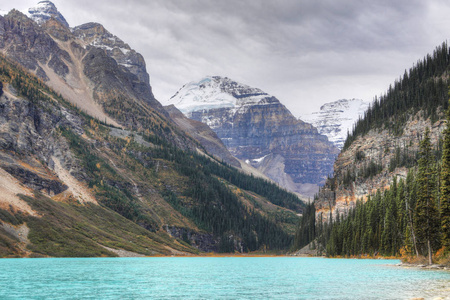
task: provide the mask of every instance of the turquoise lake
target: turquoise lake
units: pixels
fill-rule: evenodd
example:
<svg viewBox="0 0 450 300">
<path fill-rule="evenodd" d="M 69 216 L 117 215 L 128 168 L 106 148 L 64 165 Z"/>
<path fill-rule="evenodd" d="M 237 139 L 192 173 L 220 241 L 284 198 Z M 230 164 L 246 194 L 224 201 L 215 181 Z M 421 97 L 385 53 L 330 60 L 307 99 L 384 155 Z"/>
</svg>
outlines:
<svg viewBox="0 0 450 300">
<path fill-rule="evenodd" d="M 36 259 L 0 259 L 0 299 L 409 299 L 419 297 L 430 299 L 441 297 L 450 299 L 450 272 L 397 267 L 398 260 L 368 260 L 282 257 L 264 258 L 205 258 L 163 257 L 161 258 L 58 258 Z"/>
</svg>

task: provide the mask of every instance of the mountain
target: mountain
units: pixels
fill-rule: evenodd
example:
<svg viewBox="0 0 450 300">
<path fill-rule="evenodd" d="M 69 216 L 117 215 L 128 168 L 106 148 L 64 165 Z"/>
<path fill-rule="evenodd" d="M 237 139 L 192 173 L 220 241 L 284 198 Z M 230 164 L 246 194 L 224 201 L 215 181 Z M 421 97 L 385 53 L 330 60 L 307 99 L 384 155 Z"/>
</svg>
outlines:
<svg viewBox="0 0 450 300">
<path fill-rule="evenodd" d="M 394 177 L 405 178 L 409 168 L 417 166 L 420 143 L 426 128 L 430 128 L 430 138 L 433 145 L 439 150 L 441 137 L 445 126 L 444 113 L 448 105 L 448 77 L 446 73 L 448 66 L 447 56 L 448 52 L 447 46 L 443 45 L 417 65 L 404 74 L 401 81 L 396 81 L 380 99 L 376 98 L 372 105 L 366 112 L 364 117 L 357 121 L 334 165 L 334 175 L 324 187 L 317 203 L 317 209 L 329 215 L 331 205 L 333 213 L 337 210 L 343 213 L 354 207 L 358 199 L 365 199 L 372 193 L 379 189 L 383 190 L 389 187 Z M 424 68 L 433 68 L 428 71 Z"/>
<path fill-rule="evenodd" d="M 0 18 L 0 174 L 0 256 L 44 256 L 191 255 L 205 251 L 244 252 L 264 249 L 281 250 L 290 247 L 298 218 L 305 205 L 296 196 L 263 179 L 250 176 L 231 166 L 235 161 L 215 135 L 203 124 L 187 122 L 173 110 L 164 108 L 154 97 L 143 57 L 96 22 L 69 28 L 52 3 L 45 1 L 32 10 L 33 19 L 15 9 Z"/>
<path fill-rule="evenodd" d="M 27 15 L 38 24 L 41 25 L 50 19 L 53 18 L 58 21 L 63 25 L 69 29 L 69 25 L 62 14 L 58 11 L 55 5 L 50 1 L 40 1 L 36 6 L 29 8 Z"/>
<path fill-rule="evenodd" d="M 287 108 L 276 98 L 259 89 L 238 83 L 226 77 L 213 76 L 203 78 L 202 80 L 189 83 L 182 87 L 167 103 L 174 105 L 189 118 L 205 123 L 214 130 L 233 155 L 256 168 L 283 187 L 310 198 L 317 192 L 320 185 L 324 183 L 331 171 L 333 162 L 338 150 L 324 135 L 320 135 L 313 126 L 295 118 Z"/>
<path fill-rule="evenodd" d="M 200 141 L 201 145 L 205 148 L 207 152 L 215 156 L 216 158 L 221 160 L 236 168 L 241 168 L 240 162 L 235 158 L 230 153 L 222 142 L 218 137 L 206 124 L 190 119 L 184 116 L 175 106 L 171 105 L 164 108 L 169 114 L 171 119 L 182 129 L 188 134 L 193 137 L 198 141 Z"/>
<path fill-rule="evenodd" d="M 354 125 L 359 118 L 364 116 L 364 112 L 369 108 L 370 103 L 359 99 L 341 99 L 336 101 L 325 104 L 321 106 L 319 111 L 309 114 L 301 115 L 300 119 L 308 123 L 310 123 L 318 129 L 319 133 L 327 136 L 329 140 L 335 144 L 341 150 L 348 135 L 352 130 Z"/>
<path fill-rule="evenodd" d="M 450 174 L 449 160 L 450 138 L 448 128 L 450 119 L 448 94 L 449 90 L 450 49 L 445 41 L 430 54 L 420 60 L 389 87 L 384 95 L 375 99 L 372 105 L 356 123 L 335 163 L 333 173 L 319 193 L 314 203 L 306 208 L 296 234 L 295 247 L 300 248 L 313 241 L 326 255 L 380 255 L 410 257 L 419 262 L 421 256 L 428 256 L 423 261 L 448 264 L 448 253 L 444 249 L 450 245 L 449 219 L 450 214 L 448 173 Z"/>
</svg>

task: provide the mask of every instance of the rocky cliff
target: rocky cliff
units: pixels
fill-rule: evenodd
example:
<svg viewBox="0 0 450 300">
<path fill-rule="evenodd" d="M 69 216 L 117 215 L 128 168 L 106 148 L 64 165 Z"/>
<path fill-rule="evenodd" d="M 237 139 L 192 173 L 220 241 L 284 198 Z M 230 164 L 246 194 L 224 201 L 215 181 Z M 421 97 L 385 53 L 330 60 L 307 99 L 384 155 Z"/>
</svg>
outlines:
<svg viewBox="0 0 450 300">
<path fill-rule="evenodd" d="M 52 5 L 50 17 L 46 18 L 30 9 L 33 18 L 37 23 L 19 11 L 14 10 L 0 18 L 0 48 L 4 54 L 18 62 L 41 78 L 52 87 L 60 91 L 63 96 L 85 112 L 102 120 L 106 120 L 113 124 L 118 125 L 111 117 L 111 113 L 105 113 L 110 102 L 119 95 L 136 103 L 144 102 L 150 104 L 150 107 L 161 114 L 166 113 L 158 101 L 156 101 L 152 93 L 143 57 L 118 38 L 109 33 L 102 25 L 94 23 L 86 24 L 70 29 L 61 17 L 54 18 L 59 14 Z M 132 117 L 128 117 L 121 120 L 128 125 L 133 122 Z"/>
<path fill-rule="evenodd" d="M 419 114 L 411 117 L 405 125 L 405 129 L 402 135 L 398 136 L 393 135 L 387 130 L 372 130 L 363 137 L 359 137 L 346 149 L 340 153 L 334 165 L 334 177 L 322 189 L 319 194 L 319 198 L 316 202 L 317 213 L 323 213 L 325 220 L 330 212 L 344 214 L 356 205 L 357 200 L 365 201 L 370 194 L 374 194 L 378 190 L 388 189 L 394 177 L 406 179 L 408 168 L 415 165 L 418 158 L 419 144 L 426 126 L 431 129 L 431 140 L 434 145 L 438 145 L 445 127 L 445 123 L 442 119 L 433 123 L 429 119 L 425 119 Z M 406 164 L 398 166 L 398 160 L 404 160 Z"/>
<path fill-rule="evenodd" d="M 366 200 L 368 196 L 378 191 L 383 191 L 389 187 L 395 177 L 404 179 L 409 169 L 415 169 L 418 163 L 419 155 L 419 145 L 426 128 L 430 129 L 430 136 L 436 158 L 439 159 L 442 151 L 442 132 L 445 127 L 445 112 L 449 105 L 448 98 L 448 87 L 449 81 L 448 72 L 450 57 L 450 50 L 447 44 L 443 43 L 435 51 L 404 73 L 400 80 L 391 85 L 385 94 L 374 101 L 369 109 L 365 112 L 365 116 L 357 121 L 334 165 L 333 178 L 329 179 L 319 194 L 319 198 L 316 202 L 316 208 L 319 214 L 323 214 L 326 220 L 330 212 L 344 214 L 354 207 L 357 200 Z"/>
<path fill-rule="evenodd" d="M 202 122 L 210 126 L 217 134 L 233 155 L 260 170 L 270 178 L 289 190 L 311 197 L 325 181 L 332 170 L 332 165 L 338 150 L 324 135 L 320 135 L 313 126 L 295 118 L 283 104 L 276 98 L 258 89 L 241 84 L 227 78 L 215 76 L 205 78 L 197 82 L 191 82 L 179 90 L 168 102 L 173 104 L 189 118 Z"/>
<path fill-rule="evenodd" d="M 141 54 L 132 49 L 118 37 L 113 35 L 104 28 L 101 24 L 95 23 L 88 23 L 73 28 L 73 34 L 75 38 L 88 52 L 83 61 L 86 67 L 84 71 L 88 78 L 97 84 L 95 91 L 99 93 L 106 93 L 112 89 L 125 89 L 127 94 L 131 94 L 139 100 L 145 101 L 160 112 L 164 112 L 159 102 L 153 96 L 149 82 L 149 76 L 146 70 L 146 65 L 144 59 Z M 107 63 L 108 69 L 98 72 L 98 65 Z M 117 81 L 118 76 L 121 80 Z"/>
</svg>

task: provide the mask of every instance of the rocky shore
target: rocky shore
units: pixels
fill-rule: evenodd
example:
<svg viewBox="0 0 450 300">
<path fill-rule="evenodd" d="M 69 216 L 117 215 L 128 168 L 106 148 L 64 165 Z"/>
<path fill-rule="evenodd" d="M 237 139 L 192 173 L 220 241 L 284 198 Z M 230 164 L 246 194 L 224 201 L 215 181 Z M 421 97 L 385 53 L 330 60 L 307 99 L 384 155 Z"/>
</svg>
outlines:
<svg viewBox="0 0 450 300">
<path fill-rule="evenodd" d="M 420 268 L 424 269 L 441 270 L 445 270 L 450 271 L 450 267 L 445 265 L 439 264 L 433 264 L 429 265 L 423 264 L 419 264 L 403 263 L 403 262 L 396 265 L 397 266 L 409 268 Z"/>
</svg>

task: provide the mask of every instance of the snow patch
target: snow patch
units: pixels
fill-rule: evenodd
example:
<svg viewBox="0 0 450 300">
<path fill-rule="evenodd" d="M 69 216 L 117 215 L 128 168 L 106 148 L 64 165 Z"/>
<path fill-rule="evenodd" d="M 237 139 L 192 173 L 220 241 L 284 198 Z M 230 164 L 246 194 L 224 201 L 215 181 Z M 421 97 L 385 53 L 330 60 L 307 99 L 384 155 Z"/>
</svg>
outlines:
<svg viewBox="0 0 450 300">
<path fill-rule="evenodd" d="M 259 158 L 253 159 L 251 159 L 255 162 L 259 163 L 263 161 L 268 155 L 266 155 L 264 156 Z"/>
<path fill-rule="evenodd" d="M 104 44 L 97 40 L 95 40 L 91 42 L 90 45 L 95 47 L 103 49 L 108 51 L 112 51 L 114 48 L 111 47 Z"/>
<path fill-rule="evenodd" d="M 131 50 L 124 48 L 119 48 L 124 55 L 127 55 Z"/>
<path fill-rule="evenodd" d="M 133 66 L 131 64 L 123 63 L 119 63 L 117 64 L 123 66 L 127 68 L 131 68 Z"/>
<path fill-rule="evenodd" d="M 266 155 L 262 157 L 251 159 L 247 159 L 246 158 L 245 163 L 254 167 L 256 167 L 261 164 L 264 160 L 269 154 Z"/>
</svg>

